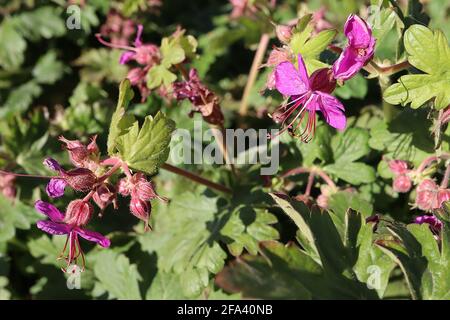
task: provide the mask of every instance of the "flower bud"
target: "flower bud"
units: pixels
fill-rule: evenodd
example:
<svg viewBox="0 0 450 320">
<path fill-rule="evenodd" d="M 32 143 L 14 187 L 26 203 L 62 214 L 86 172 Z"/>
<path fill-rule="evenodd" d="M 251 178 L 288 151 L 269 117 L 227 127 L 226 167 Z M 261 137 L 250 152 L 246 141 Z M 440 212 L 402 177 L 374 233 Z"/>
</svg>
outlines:
<svg viewBox="0 0 450 320">
<path fill-rule="evenodd" d="M 425 179 L 418 185 L 417 189 L 416 202 L 416 206 L 420 209 L 426 211 L 430 211 L 439 207 L 437 201 L 438 187 L 434 181 L 430 179 Z"/>
<path fill-rule="evenodd" d="M 275 28 L 275 32 L 277 37 L 279 41 L 285 44 L 289 43 L 292 37 L 292 27 L 284 25 L 277 25 Z"/>
<path fill-rule="evenodd" d="M 87 148 L 80 141 L 76 140 L 68 140 L 61 136 L 59 140 L 66 144 L 66 148 L 69 153 L 69 156 L 72 162 L 75 166 L 82 166 L 84 162 L 89 156 L 89 152 Z"/>
<path fill-rule="evenodd" d="M 149 44 L 151 45 L 144 45 L 137 47 L 136 48 L 136 53 L 133 58 L 140 64 L 144 66 L 152 66 L 159 61 L 159 49 L 157 46 L 153 45 Z"/>
<path fill-rule="evenodd" d="M 324 92 L 330 94 L 335 90 L 336 86 L 336 81 L 333 76 L 332 71 L 331 69 L 327 68 L 321 68 L 312 73 L 311 78 L 310 76 L 311 88 L 314 90 Z"/>
<path fill-rule="evenodd" d="M 329 199 L 328 196 L 321 194 L 317 197 L 316 201 L 318 206 L 324 209 L 327 209 L 328 207 L 328 203 Z"/>
<path fill-rule="evenodd" d="M 117 192 L 123 196 L 127 196 L 130 194 L 131 190 L 130 184 L 128 180 L 128 178 L 123 178 L 119 180 L 117 184 Z"/>
<path fill-rule="evenodd" d="M 388 163 L 388 165 L 390 169 L 395 175 L 399 175 L 404 174 L 408 172 L 408 163 L 402 160 L 390 160 Z"/>
<path fill-rule="evenodd" d="M 410 178 L 406 174 L 403 174 L 396 176 L 393 181 L 393 188 L 395 192 L 404 193 L 408 192 L 411 188 L 412 186 L 412 182 Z"/>
<path fill-rule="evenodd" d="M 95 136 L 91 137 L 91 142 L 88 144 L 87 149 L 90 154 L 97 154 L 99 153 L 99 149 L 97 143 L 96 144 L 97 135 L 93 135 Z"/>
<path fill-rule="evenodd" d="M 288 51 L 284 49 L 276 48 L 274 48 L 269 55 L 269 57 L 265 66 L 273 67 L 278 65 L 279 64 L 290 60 L 290 56 Z"/>
<path fill-rule="evenodd" d="M 91 170 L 84 168 L 78 168 L 62 173 L 62 177 L 70 187 L 77 191 L 83 192 L 87 192 L 92 190 L 97 181 L 97 177 Z"/>
<path fill-rule="evenodd" d="M 94 193 L 93 198 L 94 201 L 102 211 L 110 204 L 116 201 L 116 190 L 114 186 L 109 183 L 102 183 L 97 189 L 96 187 L 96 192 Z"/>
<path fill-rule="evenodd" d="M 89 221 L 93 213 L 94 209 L 92 205 L 88 202 L 84 201 L 80 199 L 76 199 L 78 200 L 71 201 L 66 209 L 66 213 L 64 218 L 64 222 L 69 225 L 78 227 L 85 226 Z"/>
<path fill-rule="evenodd" d="M 139 219 L 143 221 L 144 221 L 146 231 L 149 227 L 148 226 L 148 222 L 151 211 L 151 205 L 148 201 L 144 201 L 140 199 L 136 196 L 132 196 L 131 198 L 130 205 L 130 209 L 131 213 Z"/>
</svg>

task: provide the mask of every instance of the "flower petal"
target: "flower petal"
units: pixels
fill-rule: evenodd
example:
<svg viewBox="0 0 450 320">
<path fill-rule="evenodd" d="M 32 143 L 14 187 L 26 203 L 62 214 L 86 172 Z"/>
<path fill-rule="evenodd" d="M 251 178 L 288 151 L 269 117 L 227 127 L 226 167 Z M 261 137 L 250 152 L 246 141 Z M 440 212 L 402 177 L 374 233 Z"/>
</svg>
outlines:
<svg viewBox="0 0 450 320">
<path fill-rule="evenodd" d="M 65 224 L 58 223 L 51 221 L 44 221 L 42 220 L 37 222 L 37 227 L 41 230 L 50 234 L 55 235 L 63 235 L 67 234 L 71 231 L 71 227 Z"/>
<path fill-rule="evenodd" d="M 369 46 L 372 40 L 372 32 L 370 28 L 365 21 L 356 15 L 352 14 L 348 18 L 344 27 L 344 32 L 347 38 L 351 47 L 358 48 L 365 48 Z"/>
<path fill-rule="evenodd" d="M 110 246 L 110 240 L 106 237 L 97 232 L 86 230 L 87 229 L 77 228 L 77 233 L 83 238 L 89 241 L 95 242 L 101 246 L 106 248 Z"/>
<path fill-rule="evenodd" d="M 351 47 L 347 47 L 335 62 L 332 67 L 334 78 L 340 80 L 347 80 L 351 78 L 360 71 L 360 69 L 364 66 L 365 60 L 363 59 L 359 59 L 357 52 Z"/>
<path fill-rule="evenodd" d="M 57 161 L 52 158 L 48 157 L 50 158 L 46 158 L 43 162 L 43 164 L 52 170 L 57 171 L 61 171 L 62 169 L 60 165 Z"/>
<path fill-rule="evenodd" d="M 345 129 L 346 125 L 346 118 L 344 112 L 344 107 L 340 101 L 335 97 L 331 95 L 320 92 L 316 92 L 320 97 L 319 101 L 320 105 L 320 109 L 324 116 L 327 123 L 331 126 L 339 130 Z"/>
<path fill-rule="evenodd" d="M 45 201 L 38 200 L 35 204 L 35 209 L 41 213 L 42 213 L 47 216 L 54 222 L 62 222 L 64 218 L 64 214 L 59 211 L 56 207 L 49 203 L 43 202 Z"/>
<path fill-rule="evenodd" d="M 125 64 L 127 63 L 134 58 L 135 54 L 134 52 L 130 51 L 125 51 L 121 56 L 119 62 L 121 64 Z"/>
<path fill-rule="evenodd" d="M 49 196 L 53 198 L 58 198 L 64 195 L 64 191 L 67 184 L 65 180 L 59 178 L 55 178 L 50 180 L 46 187 L 46 191 L 48 195 Z"/>
<path fill-rule="evenodd" d="M 296 69 L 294 65 L 290 62 L 284 62 L 278 65 L 275 70 L 275 86 L 279 92 L 286 96 L 296 96 L 302 95 L 309 90 L 309 81 L 307 75 L 305 80 L 305 75 L 306 69 L 303 70 L 304 66 L 303 61 L 299 55 L 299 64 L 301 72 Z"/>
</svg>

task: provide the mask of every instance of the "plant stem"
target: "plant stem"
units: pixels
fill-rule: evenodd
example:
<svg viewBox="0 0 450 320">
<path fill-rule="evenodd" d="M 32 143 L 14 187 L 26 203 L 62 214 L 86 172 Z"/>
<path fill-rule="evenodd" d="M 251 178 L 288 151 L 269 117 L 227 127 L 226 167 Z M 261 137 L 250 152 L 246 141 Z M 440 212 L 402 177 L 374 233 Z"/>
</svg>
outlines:
<svg viewBox="0 0 450 320">
<path fill-rule="evenodd" d="M 269 34 L 265 33 L 261 37 L 252 64 L 244 91 L 241 101 L 239 112 L 240 116 L 246 116 L 248 109 L 248 100 L 252 89 L 256 80 L 259 70 L 260 66 L 262 62 L 269 43 L 270 38 Z"/>
<path fill-rule="evenodd" d="M 297 167 L 299 168 L 292 169 L 281 175 L 282 178 L 284 178 L 295 175 L 306 173 L 313 173 L 319 175 L 324 182 L 334 189 L 338 189 L 336 185 L 330 177 L 321 169 L 317 167 L 309 168 L 301 167 Z"/>
<path fill-rule="evenodd" d="M 202 177 L 186 170 L 173 166 L 169 164 L 166 163 L 161 166 L 161 168 L 171 172 L 182 176 L 195 182 L 224 193 L 232 194 L 232 190 L 220 184 L 218 184 Z"/>
<path fill-rule="evenodd" d="M 306 188 L 304 195 L 308 197 L 310 196 L 311 191 L 314 181 L 315 176 L 315 172 L 313 171 L 311 171 L 308 177 L 308 180 Z"/>
<path fill-rule="evenodd" d="M 443 179 L 441 183 L 441 188 L 442 188 L 446 189 L 448 186 L 450 175 L 450 166 L 449 164 L 446 168 Z"/>
<path fill-rule="evenodd" d="M 225 141 L 224 136 L 225 138 L 225 129 L 223 124 L 217 125 L 218 126 L 209 123 L 208 124 L 213 133 L 215 139 L 218 143 L 221 152 L 226 164 L 230 167 L 233 175 L 236 175 L 236 170 L 230 158 Z M 181 73 L 184 80 L 188 81 L 189 77 L 188 73 L 185 69 L 182 64 L 177 64 L 176 67 Z M 199 94 L 204 104 L 207 105 L 208 103 L 206 99 L 203 94 Z M 221 136 L 217 133 L 215 129 L 219 129 L 221 133 Z"/>
<path fill-rule="evenodd" d="M 61 177 L 55 176 L 43 176 L 37 175 L 19 174 L 11 172 L 3 171 L 5 170 L 0 170 L 0 174 L 3 175 L 12 175 L 18 177 L 22 177 L 46 179 L 62 179 Z"/>
</svg>

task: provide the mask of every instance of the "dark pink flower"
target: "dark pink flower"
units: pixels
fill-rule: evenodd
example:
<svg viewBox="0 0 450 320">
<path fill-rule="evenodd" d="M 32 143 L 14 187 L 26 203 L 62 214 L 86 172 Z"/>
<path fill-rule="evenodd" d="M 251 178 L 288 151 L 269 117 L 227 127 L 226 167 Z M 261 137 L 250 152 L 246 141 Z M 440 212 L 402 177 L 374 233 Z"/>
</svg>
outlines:
<svg viewBox="0 0 450 320">
<path fill-rule="evenodd" d="M 372 31 L 365 21 L 356 15 L 351 14 L 348 18 L 343 30 L 348 40 L 348 45 L 334 64 L 332 68 L 335 79 L 344 81 L 351 78 L 366 64 L 373 58 L 376 39 L 372 35 Z"/>
<path fill-rule="evenodd" d="M 84 254 L 81 248 L 78 237 L 79 236 L 89 241 L 94 242 L 105 248 L 110 247 L 110 240 L 99 233 L 87 230 L 78 225 L 75 219 L 73 224 L 65 222 L 66 218 L 64 214 L 60 212 L 57 208 L 50 204 L 39 200 L 35 205 L 36 210 L 50 218 L 50 220 L 41 220 L 37 222 L 37 227 L 45 232 L 54 235 L 67 235 L 66 243 L 60 257 L 65 259 L 68 268 L 73 262 L 77 263 L 77 259 L 81 257 L 84 270 L 85 261 Z M 67 245 L 69 245 L 67 254 L 66 255 Z"/>
<path fill-rule="evenodd" d="M 276 112 L 276 121 L 281 123 L 284 128 L 280 133 L 287 129 L 293 136 L 302 122 L 306 114 L 308 118 L 306 127 L 300 135 L 303 141 L 309 141 L 315 132 L 316 112 L 321 112 L 324 116 L 326 122 L 333 127 L 341 130 L 345 128 L 346 124 L 346 118 L 344 112 L 344 107 L 338 99 L 328 93 L 330 84 L 322 84 L 317 81 L 311 82 L 316 78 L 311 79 L 308 75 L 302 56 L 298 54 L 298 69 L 290 62 L 283 62 L 276 67 L 275 76 L 276 87 L 278 91 L 289 99 L 289 102 L 282 105 Z M 325 72 L 318 69 L 318 73 Z M 319 91 L 324 88 L 328 91 Z M 297 122 L 296 126 L 293 125 Z M 319 76 L 323 78 L 327 77 Z"/>
<path fill-rule="evenodd" d="M 442 222 L 437 218 L 433 215 L 423 215 L 415 218 L 414 222 L 418 224 L 422 224 L 425 223 L 429 225 L 431 230 L 435 233 L 438 234 L 442 228 Z"/>
</svg>

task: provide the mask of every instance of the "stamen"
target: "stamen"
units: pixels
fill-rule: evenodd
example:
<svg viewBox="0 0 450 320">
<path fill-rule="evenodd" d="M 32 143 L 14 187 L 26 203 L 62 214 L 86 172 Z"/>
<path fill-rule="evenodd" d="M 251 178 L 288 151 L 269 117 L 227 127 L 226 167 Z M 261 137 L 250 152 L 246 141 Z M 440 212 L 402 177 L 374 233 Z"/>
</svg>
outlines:
<svg viewBox="0 0 450 320">
<path fill-rule="evenodd" d="M 114 48 L 116 49 L 120 49 L 128 51 L 132 51 L 136 52 L 137 51 L 136 48 L 130 46 L 116 45 L 106 41 L 102 38 L 101 33 L 100 35 L 99 33 L 95 35 L 98 41 L 102 44 L 108 47 Z"/>
</svg>

